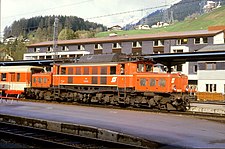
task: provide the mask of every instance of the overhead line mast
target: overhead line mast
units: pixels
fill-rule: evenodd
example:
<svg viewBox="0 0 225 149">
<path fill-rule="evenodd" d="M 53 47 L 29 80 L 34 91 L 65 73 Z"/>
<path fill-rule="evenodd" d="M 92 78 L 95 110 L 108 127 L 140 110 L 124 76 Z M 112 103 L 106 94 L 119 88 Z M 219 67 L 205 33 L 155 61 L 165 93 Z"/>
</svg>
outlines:
<svg viewBox="0 0 225 149">
<path fill-rule="evenodd" d="M 53 41 L 53 45 L 54 59 L 58 58 L 58 52 L 57 54 L 58 50 L 58 27 L 59 19 L 57 18 L 55 18 L 54 26 Z"/>
</svg>

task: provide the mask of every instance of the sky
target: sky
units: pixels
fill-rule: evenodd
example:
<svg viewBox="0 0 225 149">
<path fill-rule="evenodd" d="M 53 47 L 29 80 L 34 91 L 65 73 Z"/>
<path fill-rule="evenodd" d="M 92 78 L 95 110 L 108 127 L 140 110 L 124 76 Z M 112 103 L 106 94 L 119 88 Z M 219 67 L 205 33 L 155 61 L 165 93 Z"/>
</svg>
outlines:
<svg viewBox="0 0 225 149">
<path fill-rule="evenodd" d="M 39 16 L 55 15 L 59 15 L 76 16 L 92 22 L 100 23 L 109 27 L 114 25 L 118 25 L 122 26 L 129 23 L 135 22 L 139 19 L 156 10 L 162 8 L 166 5 L 173 4 L 181 0 L 1 0 L 1 32 L 3 32 L 4 28 L 11 25 L 15 20 L 19 20 L 22 18 L 29 18 Z"/>
</svg>

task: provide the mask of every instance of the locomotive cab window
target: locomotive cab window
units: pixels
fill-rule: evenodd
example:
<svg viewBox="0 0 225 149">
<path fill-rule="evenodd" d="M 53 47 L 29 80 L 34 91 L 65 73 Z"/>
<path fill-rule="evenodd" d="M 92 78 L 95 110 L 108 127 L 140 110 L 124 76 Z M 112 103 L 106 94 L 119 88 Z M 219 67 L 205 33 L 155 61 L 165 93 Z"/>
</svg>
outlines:
<svg viewBox="0 0 225 149">
<path fill-rule="evenodd" d="M 121 64 L 120 67 L 120 71 L 121 75 L 124 75 L 125 73 L 125 64 Z"/>
<path fill-rule="evenodd" d="M 148 64 L 146 66 L 146 72 L 152 72 L 152 65 Z"/>
<path fill-rule="evenodd" d="M 116 74 L 116 66 L 111 66 L 110 69 L 110 75 L 112 75 Z"/>
<path fill-rule="evenodd" d="M 66 68 L 62 67 L 61 70 L 61 75 L 65 75 L 66 73 Z"/>
<path fill-rule="evenodd" d="M 1 76 L 1 81 L 6 81 L 6 73 L 2 73 Z"/>
<path fill-rule="evenodd" d="M 36 83 L 36 77 L 33 78 L 33 83 Z"/>
<path fill-rule="evenodd" d="M 141 63 L 137 65 L 137 72 L 144 72 L 144 64 L 141 64 Z"/>
</svg>

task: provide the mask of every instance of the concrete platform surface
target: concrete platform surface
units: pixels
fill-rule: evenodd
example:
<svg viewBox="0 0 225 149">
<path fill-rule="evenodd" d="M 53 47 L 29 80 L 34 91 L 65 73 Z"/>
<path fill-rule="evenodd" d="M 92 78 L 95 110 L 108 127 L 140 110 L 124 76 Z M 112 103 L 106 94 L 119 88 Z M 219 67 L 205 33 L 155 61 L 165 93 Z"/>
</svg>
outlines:
<svg viewBox="0 0 225 149">
<path fill-rule="evenodd" d="M 134 136 L 139 137 L 158 142 L 163 143 L 174 146 L 178 146 L 191 148 L 225 148 L 225 125 L 221 123 L 198 119 L 191 117 L 176 115 L 161 114 L 157 113 L 143 112 L 123 110 L 88 107 L 71 105 L 49 104 L 42 103 L 24 102 L 18 101 L 20 102 L 6 103 L 0 103 L 0 113 L 2 114 L 15 115 L 29 118 L 34 118 L 54 121 L 78 124 L 92 126 L 119 132 Z"/>
<path fill-rule="evenodd" d="M 225 105 L 221 105 L 209 104 L 195 103 L 191 103 L 191 109 L 190 107 L 189 111 L 196 112 L 212 113 L 219 114 L 225 114 Z"/>
</svg>

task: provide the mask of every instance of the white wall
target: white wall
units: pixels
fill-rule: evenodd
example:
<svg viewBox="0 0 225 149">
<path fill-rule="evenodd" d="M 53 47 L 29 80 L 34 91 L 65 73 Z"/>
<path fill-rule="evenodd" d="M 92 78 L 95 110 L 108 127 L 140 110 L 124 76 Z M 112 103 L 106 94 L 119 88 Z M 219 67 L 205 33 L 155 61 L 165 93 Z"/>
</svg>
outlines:
<svg viewBox="0 0 225 149">
<path fill-rule="evenodd" d="M 216 84 L 216 92 L 219 93 L 224 93 L 225 76 L 225 70 L 198 70 L 197 77 L 198 75 L 198 91 L 201 92 L 206 92 L 206 84 Z"/>
<path fill-rule="evenodd" d="M 213 37 L 213 44 L 224 44 L 224 32 L 223 32 L 219 34 L 218 34 Z"/>
</svg>

